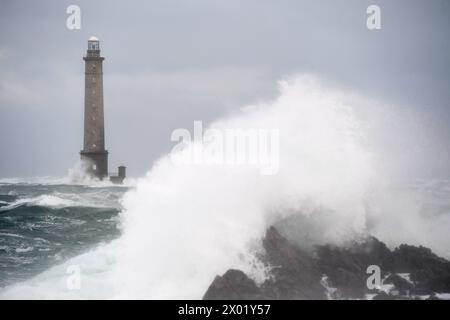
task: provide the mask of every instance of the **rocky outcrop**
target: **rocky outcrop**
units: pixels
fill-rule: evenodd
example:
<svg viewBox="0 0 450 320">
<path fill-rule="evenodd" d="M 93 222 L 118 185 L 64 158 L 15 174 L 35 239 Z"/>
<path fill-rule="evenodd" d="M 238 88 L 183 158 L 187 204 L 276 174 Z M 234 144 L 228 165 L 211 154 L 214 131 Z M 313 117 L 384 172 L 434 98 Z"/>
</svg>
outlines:
<svg viewBox="0 0 450 320">
<path fill-rule="evenodd" d="M 300 249 L 296 246 L 290 243 L 283 237 L 278 232 L 273 226 L 267 232 L 263 242 L 265 253 L 261 260 L 267 265 L 272 266 L 271 278 L 264 283 L 261 287 L 263 297 L 270 299 L 325 299 L 325 295 L 323 287 L 320 283 L 322 275 L 320 271 L 317 267 L 316 261 L 312 259 L 310 254 Z"/>
<path fill-rule="evenodd" d="M 271 277 L 259 286 L 243 272 L 239 270 L 228 270 L 224 275 L 216 277 L 204 295 L 203 299 L 340 299 L 362 299 L 366 298 L 381 299 L 437 299 L 443 297 L 442 293 L 450 292 L 450 262 L 437 256 L 429 248 L 402 245 L 391 252 L 384 243 L 373 237 L 369 237 L 344 247 L 340 247 L 329 245 L 318 246 L 312 252 L 301 249 L 284 238 L 275 228 L 270 227 L 263 240 L 263 246 L 266 252 L 260 258 L 263 263 L 271 267 Z M 369 290 L 367 286 L 367 268 L 371 265 L 380 266 L 382 283 L 375 289 Z"/>
<path fill-rule="evenodd" d="M 383 271 L 387 272 L 383 268 L 384 261 L 388 259 L 391 253 L 385 244 L 373 237 L 369 237 L 363 241 L 353 243 L 347 247 L 342 248 L 340 247 L 328 245 L 317 247 L 317 263 L 322 273 L 326 275 L 333 286 L 338 288 L 337 293 L 340 297 L 359 298 L 363 297 L 368 288 L 366 284 L 368 275 L 366 272 L 368 266 L 373 265 L 380 266 L 383 275 Z"/>
<path fill-rule="evenodd" d="M 396 248 L 393 252 L 390 259 L 386 263 L 384 267 L 394 273 L 409 273 L 411 282 L 415 284 L 415 292 L 423 294 L 428 294 L 431 292 L 450 292 L 450 263 L 446 259 L 439 257 L 431 251 L 431 249 L 421 246 L 417 247 L 403 244 Z"/>
<path fill-rule="evenodd" d="M 239 270 L 230 269 L 222 276 L 217 276 L 204 296 L 203 299 L 208 300 L 221 300 L 225 299 L 230 300 L 244 299 L 251 300 L 256 299 L 256 300 L 264 298 L 260 288 L 243 272 Z"/>
<path fill-rule="evenodd" d="M 222 276 L 217 276 L 203 297 L 205 299 L 318 299 L 325 299 L 325 294 L 324 289 L 320 282 L 322 276 L 315 262 L 308 253 L 304 252 L 281 236 L 273 226 L 267 232 L 263 242 L 265 253 L 260 259 L 267 265 L 270 265 L 272 269 L 271 273 L 272 277 L 266 281 L 259 287 L 241 271 L 235 270 L 229 270 Z"/>
</svg>

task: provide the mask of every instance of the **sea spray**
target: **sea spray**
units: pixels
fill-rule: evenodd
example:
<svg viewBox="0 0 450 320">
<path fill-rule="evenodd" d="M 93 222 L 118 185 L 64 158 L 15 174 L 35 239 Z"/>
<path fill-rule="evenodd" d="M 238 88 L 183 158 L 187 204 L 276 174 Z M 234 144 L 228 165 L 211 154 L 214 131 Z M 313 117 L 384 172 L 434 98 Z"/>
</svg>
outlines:
<svg viewBox="0 0 450 320">
<path fill-rule="evenodd" d="M 364 198 L 369 186 L 371 173 L 368 156 L 361 145 L 359 139 L 358 125 L 352 114 L 352 105 L 344 104 L 344 94 L 325 87 L 315 78 L 303 76 L 280 82 L 280 97 L 270 102 L 247 107 L 238 114 L 211 124 L 210 128 L 221 130 L 231 129 L 278 128 L 280 133 L 280 168 L 276 175 L 262 176 L 258 169 L 250 166 L 218 166 L 203 164 L 177 165 L 167 156 L 159 160 L 152 169 L 123 200 L 122 225 L 123 234 L 120 240 L 123 249 L 116 265 L 116 277 L 119 282 L 118 297 L 159 298 L 200 298 L 214 277 L 230 268 L 242 269 L 255 278 L 263 277 L 265 270 L 250 263 L 260 240 L 268 226 L 289 213 L 309 214 L 319 207 L 333 211 L 333 219 L 323 229 L 328 241 L 338 242 L 353 232 L 363 232 L 365 225 Z M 195 147 L 194 142 L 177 152 L 188 152 Z"/>
<path fill-rule="evenodd" d="M 216 275 L 230 268 L 241 269 L 260 282 L 267 276 L 268 269 L 255 258 L 261 249 L 260 241 L 267 227 L 289 214 L 312 215 L 319 207 L 333 213 L 325 226 L 320 226 L 327 241 L 338 243 L 355 233 L 365 231 L 365 196 L 370 186 L 372 174 L 370 159 L 361 142 L 362 134 L 353 113 L 352 95 L 327 87 L 316 78 L 309 76 L 296 76 L 280 82 L 280 94 L 275 100 L 243 108 L 239 113 L 214 122 L 208 127 L 220 130 L 274 128 L 279 129 L 279 171 L 273 175 L 262 175 L 257 167 L 202 164 L 176 165 L 171 154 L 158 160 L 144 178 L 138 180 L 134 189 L 128 192 L 123 199 L 120 226 L 122 234 L 119 239 L 68 261 L 26 282 L 6 289 L 1 293 L 1 297 L 109 298 L 200 298 Z M 65 286 L 68 266 L 79 265 L 82 274 L 81 289 L 71 291 Z M 188 152 L 194 143 L 173 152 Z"/>
</svg>

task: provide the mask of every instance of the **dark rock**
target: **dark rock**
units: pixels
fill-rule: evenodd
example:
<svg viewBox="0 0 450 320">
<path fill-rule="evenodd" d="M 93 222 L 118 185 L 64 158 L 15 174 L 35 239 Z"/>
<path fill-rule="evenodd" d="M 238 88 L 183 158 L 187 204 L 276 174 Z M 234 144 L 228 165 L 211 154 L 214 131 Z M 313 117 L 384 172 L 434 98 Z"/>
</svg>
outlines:
<svg viewBox="0 0 450 320">
<path fill-rule="evenodd" d="M 442 300 L 438 298 L 435 293 L 431 294 L 426 300 Z"/>
<path fill-rule="evenodd" d="M 421 246 L 418 247 L 402 244 L 392 252 L 391 256 L 385 268 L 397 273 L 410 273 L 410 278 L 416 285 L 417 291 L 426 292 L 450 292 L 450 262 L 436 255 L 428 248 Z"/>
<path fill-rule="evenodd" d="M 367 291 L 366 283 L 368 276 L 366 272 L 368 266 L 372 265 L 376 265 L 381 267 L 389 257 L 391 253 L 384 243 L 373 237 L 369 237 L 359 242 L 355 242 L 344 248 L 328 245 L 317 247 L 318 264 L 322 273 L 327 275 L 330 282 L 342 292 L 343 296 L 350 298 L 362 298 Z"/>
<path fill-rule="evenodd" d="M 272 279 L 267 280 L 259 287 L 241 271 L 235 270 L 229 270 L 222 277 L 218 276 L 209 287 L 203 298 L 206 299 L 310 299 L 326 299 L 324 287 L 320 283 L 321 275 L 320 271 L 311 255 L 302 251 L 282 237 L 274 227 L 269 228 L 263 241 L 263 245 L 265 250 L 265 255 L 260 259 L 266 264 L 272 266 Z"/>
<path fill-rule="evenodd" d="M 391 296 L 384 292 L 380 292 L 372 298 L 374 299 L 372 300 L 394 300 L 394 297 Z"/>
<path fill-rule="evenodd" d="M 450 262 L 437 256 L 428 248 L 403 245 L 391 252 L 384 243 L 373 237 L 368 237 L 343 247 L 329 245 L 317 246 L 314 252 L 302 249 L 291 243 L 274 228 L 270 227 L 263 240 L 263 246 L 266 252 L 259 258 L 264 264 L 271 267 L 271 278 L 259 286 L 240 270 L 229 270 L 222 276 L 217 276 L 204 295 L 203 299 L 325 299 L 327 294 L 333 298 L 365 298 L 368 293 L 375 293 L 374 299 L 416 299 L 418 295 L 430 295 L 429 299 L 437 298 L 434 292 L 450 292 Z M 371 291 L 367 287 L 367 268 L 370 264 L 380 266 L 381 276 L 384 280 L 383 285 L 389 284 L 393 285 L 391 291 L 385 288 L 386 292 L 375 289 Z M 401 277 L 396 273 L 409 273 L 412 283 Z"/>
<path fill-rule="evenodd" d="M 219 300 L 224 299 L 233 300 L 237 299 L 241 300 L 262 299 L 261 290 L 256 285 L 254 281 L 249 278 L 245 273 L 239 270 L 230 269 L 222 276 L 217 276 L 204 295 L 203 299 L 208 300 Z"/>
<path fill-rule="evenodd" d="M 315 261 L 310 254 L 301 250 L 296 246 L 290 243 L 283 237 L 279 233 L 274 227 L 269 228 L 263 241 L 263 245 L 266 252 L 263 261 L 268 265 L 276 267 L 272 270 L 273 279 L 266 282 L 262 287 L 266 296 L 272 299 L 325 299 L 324 288 L 320 283 L 322 275 Z"/>
<path fill-rule="evenodd" d="M 403 295 L 408 296 L 413 292 L 415 288 L 414 284 L 411 283 L 397 274 L 390 274 L 383 282 L 383 284 L 393 284 L 398 291 L 400 295 Z"/>
</svg>

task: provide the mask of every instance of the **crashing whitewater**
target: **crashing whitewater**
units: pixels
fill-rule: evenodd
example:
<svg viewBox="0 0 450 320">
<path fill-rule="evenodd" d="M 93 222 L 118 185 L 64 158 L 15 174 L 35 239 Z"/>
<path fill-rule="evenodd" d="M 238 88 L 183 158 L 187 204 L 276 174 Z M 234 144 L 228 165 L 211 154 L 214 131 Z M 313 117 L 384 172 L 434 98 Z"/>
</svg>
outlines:
<svg viewBox="0 0 450 320">
<path fill-rule="evenodd" d="M 117 298 L 180 299 L 199 299 L 215 276 L 231 268 L 243 270 L 259 284 L 270 276 L 270 270 L 258 261 L 257 256 L 261 249 L 261 238 L 268 227 L 290 215 L 302 215 L 308 218 L 326 211 L 327 215 L 320 215 L 309 238 L 310 244 L 329 243 L 341 244 L 368 232 L 385 239 L 392 246 L 402 241 L 421 242 L 448 257 L 449 253 L 446 244 L 450 240 L 444 227 L 449 221 L 448 215 L 436 217 L 433 221 L 422 217 L 411 198 L 404 196 L 395 197 L 382 191 L 386 186 L 370 151 L 362 124 L 354 114 L 354 110 L 370 103 L 355 94 L 334 88 L 311 76 L 296 76 L 280 82 L 278 97 L 270 101 L 245 107 L 235 114 L 212 123 L 209 128 L 220 130 L 235 129 L 279 129 L 279 171 L 273 175 L 262 175 L 259 168 L 251 165 L 235 166 L 203 164 L 182 165 L 174 163 L 173 158 L 190 152 L 197 146 L 195 141 L 159 159 L 145 177 L 137 180 L 134 187 L 121 199 L 120 224 L 121 236 L 117 239 L 77 256 L 51 268 L 29 280 L 0 289 L 0 298 L 54 298 L 61 299 L 84 298 L 113 299 Z M 74 265 L 81 275 L 79 288 L 73 289 L 68 284 Z M 428 238 L 424 232 L 434 232 L 436 237 Z"/>
</svg>

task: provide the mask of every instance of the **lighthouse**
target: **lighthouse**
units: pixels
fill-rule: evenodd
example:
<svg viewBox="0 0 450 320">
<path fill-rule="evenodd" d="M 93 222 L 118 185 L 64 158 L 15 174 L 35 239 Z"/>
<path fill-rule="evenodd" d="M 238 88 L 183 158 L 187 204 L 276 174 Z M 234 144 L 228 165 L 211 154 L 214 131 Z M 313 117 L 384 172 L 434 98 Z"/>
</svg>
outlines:
<svg viewBox="0 0 450 320">
<path fill-rule="evenodd" d="M 100 46 L 98 38 L 92 36 L 88 41 L 87 55 L 83 58 L 85 62 L 85 85 L 84 108 L 84 146 L 82 151 L 80 152 L 81 160 L 87 164 L 87 170 L 89 174 L 100 179 L 103 179 L 108 176 L 108 152 L 105 148 L 104 117 L 103 88 L 103 71 L 102 66 L 104 58 L 100 56 Z"/>
<path fill-rule="evenodd" d="M 84 144 L 83 148 L 80 152 L 81 161 L 86 164 L 86 171 L 90 176 L 100 179 L 108 178 L 108 152 L 105 148 L 104 113 L 103 92 L 103 63 L 104 57 L 100 57 L 100 46 L 99 39 L 95 37 L 91 37 L 88 41 L 88 46 L 86 56 L 82 58 L 85 62 L 85 85 L 84 108 Z M 118 174 L 110 177 L 111 182 L 118 184 L 122 183 L 126 176 L 126 167 L 122 165 L 118 167 Z"/>
</svg>

